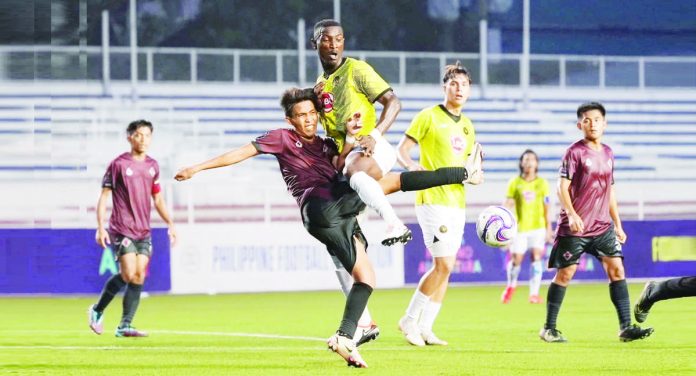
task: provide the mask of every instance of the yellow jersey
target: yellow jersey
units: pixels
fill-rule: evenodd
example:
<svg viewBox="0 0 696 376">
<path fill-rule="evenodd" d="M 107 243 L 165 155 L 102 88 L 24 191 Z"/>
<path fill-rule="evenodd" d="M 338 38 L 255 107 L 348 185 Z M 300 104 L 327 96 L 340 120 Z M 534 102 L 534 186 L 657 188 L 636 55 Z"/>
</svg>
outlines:
<svg viewBox="0 0 696 376">
<path fill-rule="evenodd" d="M 334 138 L 340 152 L 343 148 L 346 133 L 345 126 L 346 121 L 356 112 L 360 112 L 363 126 L 358 135 L 367 135 L 375 128 L 377 121 L 376 113 L 373 103 L 391 88 L 387 82 L 366 62 L 350 58 L 345 58 L 339 67 L 329 75 L 323 74 L 318 77 L 317 83 L 324 82 L 324 87 L 320 97 L 323 108 L 321 115 L 321 123 L 328 137 Z"/>
<path fill-rule="evenodd" d="M 451 167 L 464 166 L 466 160 L 473 147 L 475 140 L 475 133 L 473 125 L 470 119 L 462 114 L 454 116 L 442 105 L 437 105 L 425 109 L 418 113 L 407 130 L 406 135 L 418 143 L 420 148 L 420 163 L 426 170 L 433 170 L 443 167 Z M 464 208 L 466 195 L 463 183 L 434 187 L 416 192 L 416 205 L 428 204 Z"/>
<path fill-rule="evenodd" d="M 538 177 L 533 180 L 528 182 L 522 176 L 517 176 L 509 180 L 507 191 L 507 198 L 512 198 L 515 202 L 515 213 L 518 223 L 518 232 L 525 232 L 546 228 L 546 221 L 544 213 L 544 206 L 550 202 L 549 189 L 549 185 L 546 179 Z"/>
</svg>

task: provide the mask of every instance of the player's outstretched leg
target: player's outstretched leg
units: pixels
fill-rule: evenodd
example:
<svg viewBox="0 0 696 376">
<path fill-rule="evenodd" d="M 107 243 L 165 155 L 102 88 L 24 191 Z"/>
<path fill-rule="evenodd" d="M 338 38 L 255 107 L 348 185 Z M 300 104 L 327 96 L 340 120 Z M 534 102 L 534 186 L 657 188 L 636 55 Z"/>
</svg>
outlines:
<svg viewBox="0 0 696 376">
<path fill-rule="evenodd" d="M 634 308 L 634 316 L 637 322 L 641 323 L 646 320 L 649 313 L 649 311 L 652 306 L 652 304 L 649 298 L 657 283 L 653 281 L 648 281 L 645 285 L 642 291 Z"/>
</svg>

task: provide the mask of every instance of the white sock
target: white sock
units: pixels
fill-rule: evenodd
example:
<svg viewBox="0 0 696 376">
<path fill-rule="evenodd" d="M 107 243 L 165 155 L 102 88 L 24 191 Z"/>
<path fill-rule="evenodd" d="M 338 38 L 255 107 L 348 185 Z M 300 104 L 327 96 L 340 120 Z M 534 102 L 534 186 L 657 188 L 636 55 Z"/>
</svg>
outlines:
<svg viewBox="0 0 696 376">
<path fill-rule="evenodd" d="M 347 297 L 351 290 L 354 282 L 353 278 L 341 264 L 339 260 L 335 256 L 331 256 L 335 264 L 336 268 L 335 272 L 341 286 L 341 289 Z M 367 307 L 366 307 L 358 321 L 358 327 L 369 327 L 372 322 L 372 318 Z M 357 328 L 356 333 L 361 329 Z"/>
<path fill-rule="evenodd" d="M 349 182 L 350 187 L 355 191 L 366 205 L 373 209 L 389 224 L 394 225 L 399 225 L 403 223 L 400 221 L 391 205 L 388 201 L 381 187 L 377 181 L 364 172 L 360 171 L 351 176 Z"/>
<path fill-rule="evenodd" d="M 543 269 L 542 260 L 532 262 L 530 266 L 530 281 L 529 283 L 530 295 L 539 295 L 541 284 Z"/>
<path fill-rule="evenodd" d="M 517 283 L 521 268 L 521 266 L 520 265 L 514 266 L 512 261 L 511 259 L 508 263 L 506 268 L 507 272 L 507 286 L 515 288 L 517 287 Z"/>
<path fill-rule="evenodd" d="M 442 303 L 428 301 L 424 308 L 419 321 L 419 326 L 422 332 L 426 333 L 430 333 L 433 331 L 432 328 L 442 306 Z"/>
<path fill-rule="evenodd" d="M 407 318 L 411 320 L 417 321 L 421 313 L 428 302 L 429 301 L 429 297 L 425 295 L 417 289 L 416 290 L 413 295 L 408 307 L 406 311 Z"/>
</svg>

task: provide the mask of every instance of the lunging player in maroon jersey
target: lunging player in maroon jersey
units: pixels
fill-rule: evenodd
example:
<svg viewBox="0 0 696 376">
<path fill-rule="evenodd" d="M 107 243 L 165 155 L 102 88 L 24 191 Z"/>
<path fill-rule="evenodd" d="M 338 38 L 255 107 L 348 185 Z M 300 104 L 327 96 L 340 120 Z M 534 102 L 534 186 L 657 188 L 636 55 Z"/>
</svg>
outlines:
<svg viewBox="0 0 696 376">
<path fill-rule="evenodd" d="M 167 223 L 170 242 L 173 246 L 176 241 L 176 233 L 173 222 L 168 213 L 159 182 L 159 167 L 157 162 L 146 154 L 151 142 L 153 127 L 151 123 L 145 120 L 137 120 L 130 123 L 127 128 L 127 139 L 131 146 L 131 150 L 120 155 L 110 163 L 102 180 L 102 189 L 97 206 L 97 223 L 96 242 L 103 248 L 110 244 L 119 262 L 120 273 L 113 276 L 107 281 L 98 302 L 88 308 L 89 327 L 97 334 L 102 334 L 104 311 L 117 293 L 127 285 L 124 297 L 122 319 L 115 333 L 116 337 L 140 337 L 147 336 L 146 332 L 136 330 L 131 323 L 138 307 L 148 264 L 152 255 L 150 216 L 152 200 L 159 215 Z M 113 195 L 113 207 L 109 222 L 108 231 L 104 226 L 108 196 Z"/>
<path fill-rule="evenodd" d="M 348 294 L 341 323 L 336 333 L 328 339 L 327 346 L 347 361 L 350 366 L 367 367 L 356 346 L 366 341 L 359 335 L 355 336 L 358 320 L 365 308 L 375 285 L 375 273 L 366 252 L 368 244 L 355 217 L 365 208 L 365 204 L 338 171 L 342 170 L 345 157 L 352 148 L 352 140 L 340 155 L 333 140 L 317 137 L 318 113 L 318 98 L 312 89 L 291 88 L 282 95 L 281 104 L 285 112 L 285 120 L 293 129 L 275 129 L 257 138 L 250 143 L 202 163 L 180 170 L 174 178 L 179 181 L 187 180 L 200 171 L 232 165 L 260 154 L 271 154 L 275 156 L 288 189 L 298 203 L 305 228 L 314 237 L 325 245 L 330 255 L 336 257 L 355 280 Z M 386 174 L 379 182 L 385 194 L 399 191 L 419 190 L 439 185 L 464 183 L 469 181 L 467 171 L 480 170 L 481 159 L 472 157 L 466 166 L 441 168 L 435 171 L 422 171 Z M 355 135 L 360 129 L 360 115 L 356 113 L 345 124 L 348 134 Z"/>
<path fill-rule="evenodd" d="M 609 280 L 610 297 L 615 307 L 620 325 L 619 338 L 623 343 L 644 338 L 653 333 L 653 328 L 643 328 L 631 323 L 630 302 L 624 271 L 622 246 L 627 237 L 623 229 L 619 214 L 616 196 L 613 184 L 614 156 L 611 148 L 600 141 L 607 126 L 605 106 L 596 102 L 582 104 L 577 110 L 577 127 L 583 132 L 584 138 L 571 145 L 566 151 L 562 161 L 558 186 L 560 201 L 562 205 L 556 232 L 556 236 L 547 266 L 558 269 L 548 290 L 546 322 L 539 335 L 541 339 L 547 342 L 567 342 L 555 325 L 567 287 L 575 273 L 580 258 L 583 253 L 591 254 L 600 260 Z"/>
</svg>

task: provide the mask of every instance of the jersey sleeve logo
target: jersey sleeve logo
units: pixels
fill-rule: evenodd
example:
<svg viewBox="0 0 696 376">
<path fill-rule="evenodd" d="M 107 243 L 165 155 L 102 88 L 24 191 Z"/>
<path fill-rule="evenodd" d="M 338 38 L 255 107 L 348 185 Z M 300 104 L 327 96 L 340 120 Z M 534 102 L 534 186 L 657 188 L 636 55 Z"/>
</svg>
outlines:
<svg viewBox="0 0 696 376">
<path fill-rule="evenodd" d="M 334 97 L 331 93 L 327 93 L 325 92 L 321 94 L 321 101 L 323 108 L 324 113 L 329 113 L 333 111 Z"/>
</svg>

